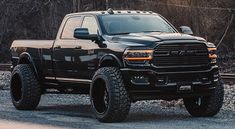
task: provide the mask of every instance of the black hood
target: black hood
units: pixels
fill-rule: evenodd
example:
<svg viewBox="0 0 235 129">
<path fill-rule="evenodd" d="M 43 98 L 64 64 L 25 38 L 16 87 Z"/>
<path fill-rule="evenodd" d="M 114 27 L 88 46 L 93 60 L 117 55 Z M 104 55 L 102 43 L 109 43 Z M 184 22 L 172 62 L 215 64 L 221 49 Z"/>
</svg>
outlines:
<svg viewBox="0 0 235 129">
<path fill-rule="evenodd" d="M 154 43 L 158 42 L 174 40 L 189 40 L 202 41 L 206 41 L 202 38 L 193 36 L 185 34 L 177 33 L 161 33 L 157 32 L 159 33 L 138 33 L 128 34 L 122 35 L 108 36 L 109 37 L 109 41 L 115 43 L 120 43 L 127 44 L 131 46 L 139 45 L 144 46 L 148 46 Z"/>
</svg>

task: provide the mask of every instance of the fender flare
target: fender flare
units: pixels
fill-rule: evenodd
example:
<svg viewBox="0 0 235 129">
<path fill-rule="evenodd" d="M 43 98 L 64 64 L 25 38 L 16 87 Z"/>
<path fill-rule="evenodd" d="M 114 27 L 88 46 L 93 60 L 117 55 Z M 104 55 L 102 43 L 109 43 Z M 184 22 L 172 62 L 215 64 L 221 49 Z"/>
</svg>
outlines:
<svg viewBox="0 0 235 129">
<path fill-rule="evenodd" d="M 21 60 L 26 58 L 29 62 L 30 66 L 32 67 L 35 74 L 38 79 L 39 79 L 39 76 L 34 62 L 30 54 L 26 52 L 24 52 L 20 54 L 19 59 L 17 63 L 17 64 L 21 64 Z"/>
<path fill-rule="evenodd" d="M 119 67 L 123 67 L 123 63 L 120 61 L 118 57 L 113 54 L 106 54 L 102 56 L 99 61 L 99 65 L 98 66 L 100 67 L 102 63 L 103 62 L 107 60 L 111 60 L 117 62 L 117 63 Z"/>
</svg>

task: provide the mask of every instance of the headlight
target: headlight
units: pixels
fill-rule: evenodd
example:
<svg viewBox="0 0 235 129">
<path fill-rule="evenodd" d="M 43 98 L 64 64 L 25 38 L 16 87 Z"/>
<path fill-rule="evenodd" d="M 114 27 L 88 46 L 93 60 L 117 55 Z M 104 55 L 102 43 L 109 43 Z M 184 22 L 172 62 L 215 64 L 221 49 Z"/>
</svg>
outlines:
<svg viewBox="0 0 235 129">
<path fill-rule="evenodd" d="M 125 54 L 123 55 L 125 60 L 132 61 L 148 61 L 152 59 L 153 58 L 153 54 L 154 50 L 127 50 L 123 53 Z"/>
<path fill-rule="evenodd" d="M 208 55 L 210 59 L 216 59 L 217 57 L 216 52 L 216 48 L 208 48 L 208 54 L 210 55 Z"/>
<path fill-rule="evenodd" d="M 216 52 L 216 48 L 208 48 L 208 56 L 210 60 L 211 65 L 212 64 L 216 64 L 217 60 L 216 62 L 217 57 Z"/>
</svg>

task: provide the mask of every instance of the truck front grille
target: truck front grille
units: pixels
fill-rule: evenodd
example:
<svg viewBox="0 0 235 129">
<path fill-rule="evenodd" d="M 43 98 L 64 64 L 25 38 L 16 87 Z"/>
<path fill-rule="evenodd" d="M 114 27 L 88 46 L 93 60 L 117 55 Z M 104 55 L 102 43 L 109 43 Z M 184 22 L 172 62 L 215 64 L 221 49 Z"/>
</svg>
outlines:
<svg viewBox="0 0 235 129">
<path fill-rule="evenodd" d="M 162 44 L 158 45 L 155 49 L 154 55 L 154 59 L 153 64 L 156 66 L 176 66 L 195 65 L 204 65 L 209 63 L 208 55 L 208 51 L 206 46 L 205 44 L 197 43 L 172 43 L 170 44 Z"/>
</svg>

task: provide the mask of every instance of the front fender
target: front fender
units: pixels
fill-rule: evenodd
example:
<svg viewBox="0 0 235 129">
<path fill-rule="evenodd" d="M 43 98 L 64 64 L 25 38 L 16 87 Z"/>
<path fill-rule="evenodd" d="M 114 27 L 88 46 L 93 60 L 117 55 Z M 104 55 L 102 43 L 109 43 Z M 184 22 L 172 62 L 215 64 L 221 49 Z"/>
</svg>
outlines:
<svg viewBox="0 0 235 129">
<path fill-rule="evenodd" d="M 101 66 L 102 62 L 106 61 L 107 60 L 111 60 L 117 62 L 117 63 L 119 67 L 123 67 L 123 63 L 120 61 L 118 57 L 113 54 L 106 54 L 100 58 L 99 63 L 99 68 Z"/>
</svg>

